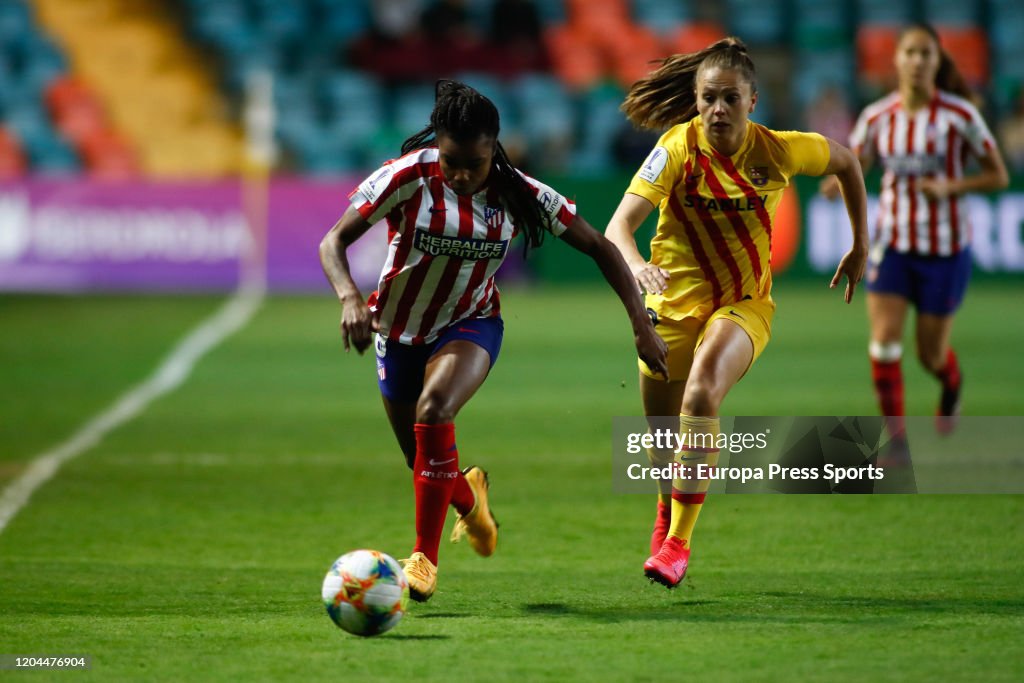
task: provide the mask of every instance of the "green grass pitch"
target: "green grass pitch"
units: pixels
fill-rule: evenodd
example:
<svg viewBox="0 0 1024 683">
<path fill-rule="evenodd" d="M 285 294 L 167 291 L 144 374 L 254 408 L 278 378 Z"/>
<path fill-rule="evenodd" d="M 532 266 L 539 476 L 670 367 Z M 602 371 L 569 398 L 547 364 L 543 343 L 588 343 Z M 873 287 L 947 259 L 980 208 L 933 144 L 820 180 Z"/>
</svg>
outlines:
<svg viewBox="0 0 1024 683">
<path fill-rule="evenodd" d="M 369 546 L 401 558 L 412 547 L 412 485 L 379 403 L 372 356 L 344 355 L 337 330 L 339 309 L 330 296 L 272 298 L 245 329 L 203 358 L 186 384 L 58 472 L 0 534 L 0 653 L 91 655 L 90 672 L 0 672 L 4 680 L 194 681 L 533 680 L 721 681 L 1020 680 L 1024 671 L 1024 496 L 721 496 L 710 499 L 695 533 L 691 572 L 676 592 L 648 584 L 642 574 L 655 498 L 611 494 L 610 418 L 641 413 L 628 325 L 611 290 L 546 287 L 504 293 L 505 345 L 493 375 L 456 421 L 462 461 L 490 469 L 495 512 L 502 524 L 498 553 L 481 560 L 465 545 L 442 544 L 439 593 L 426 605 L 415 604 L 395 630 L 373 640 L 350 637 L 332 625 L 319 601 L 320 582 L 333 558 L 350 549 Z M 56 444 L 151 371 L 179 337 L 218 307 L 215 297 L 54 297 L 0 296 L 0 486 L 9 483 L 33 456 Z M 726 401 L 726 414 L 873 415 L 862 292 L 849 308 L 821 282 L 776 285 L 775 336 L 764 355 Z M 973 285 L 953 336 L 966 374 L 966 414 L 1024 415 L 1019 286 L 978 282 Z M 905 365 L 909 413 L 932 414 L 938 388 L 910 358 Z"/>
</svg>

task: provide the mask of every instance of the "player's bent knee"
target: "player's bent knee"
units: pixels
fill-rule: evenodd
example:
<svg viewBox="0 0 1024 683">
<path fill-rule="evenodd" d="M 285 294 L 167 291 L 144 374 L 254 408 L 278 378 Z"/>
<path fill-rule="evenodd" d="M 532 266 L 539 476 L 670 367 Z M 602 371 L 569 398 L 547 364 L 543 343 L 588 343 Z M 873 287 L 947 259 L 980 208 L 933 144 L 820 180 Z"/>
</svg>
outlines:
<svg viewBox="0 0 1024 683">
<path fill-rule="evenodd" d="M 939 372 L 945 367 L 945 354 L 929 349 L 918 349 L 918 359 L 925 370 L 935 374 Z"/>
<path fill-rule="evenodd" d="M 453 421 L 455 416 L 455 410 L 451 403 L 445 397 L 435 393 L 425 393 L 420 397 L 416 407 L 416 422 L 422 424 L 445 424 Z"/>
<path fill-rule="evenodd" d="M 709 385 L 698 381 L 691 381 L 687 386 L 682 405 L 683 414 L 694 416 L 712 416 L 717 415 L 720 401 Z"/>
</svg>

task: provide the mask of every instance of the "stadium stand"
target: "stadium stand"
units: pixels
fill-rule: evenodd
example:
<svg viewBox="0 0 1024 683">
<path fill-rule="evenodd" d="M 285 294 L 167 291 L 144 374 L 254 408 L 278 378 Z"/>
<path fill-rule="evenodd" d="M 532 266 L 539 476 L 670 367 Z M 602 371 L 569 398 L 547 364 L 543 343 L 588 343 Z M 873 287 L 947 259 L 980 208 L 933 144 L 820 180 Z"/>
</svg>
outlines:
<svg viewBox="0 0 1024 683">
<path fill-rule="evenodd" d="M 9 178 L 25 173 L 85 173 L 97 177 L 218 177 L 239 172 L 241 103 L 247 75 L 258 68 L 273 72 L 278 113 L 275 133 L 284 152 L 279 171 L 328 175 L 365 169 L 394 153 L 403 138 L 425 125 L 432 101 L 431 84 L 440 76 L 461 77 L 491 97 L 502 111 L 503 136 L 531 167 L 596 175 L 624 162 L 614 147 L 629 132 L 617 106 L 627 87 L 667 53 L 696 50 L 732 32 L 750 43 L 763 78 L 756 121 L 790 127 L 824 120 L 826 128 L 832 108 L 847 106 L 851 112 L 892 85 L 892 55 L 899 29 L 913 18 L 931 21 L 993 118 L 1012 115 L 1024 80 L 1024 4 L 1018 0 L 787 0 L 783 2 L 688 0 L 148 0 L 3 0 L 0 4 L 0 175 Z"/>
</svg>

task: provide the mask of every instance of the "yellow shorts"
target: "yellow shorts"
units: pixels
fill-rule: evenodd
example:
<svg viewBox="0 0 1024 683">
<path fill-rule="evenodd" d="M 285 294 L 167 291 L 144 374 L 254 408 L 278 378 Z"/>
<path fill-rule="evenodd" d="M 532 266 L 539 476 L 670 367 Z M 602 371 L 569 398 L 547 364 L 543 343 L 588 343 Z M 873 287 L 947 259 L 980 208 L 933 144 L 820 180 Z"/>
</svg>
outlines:
<svg viewBox="0 0 1024 683">
<path fill-rule="evenodd" d="M 705 334 L 711 323 L 720 318 L 732 321 L 744 330 L 753 344 L 753 354 L 750 365 L 758 358 L 767 345 L 771 335 L 771 322 L 776 308 L 769 294 L 766 298 L 743 300 L 717 309 L 705 320 L 689 317 L 678 320 L 659 316 L 655 329 L 668 346 L 667 364 L 671 380 L 684 380 L 688 375 L 696 352 L 703 340 Z M 652 378 L 664 379 L 651 371 L 643 361 L 638 359 L 638 365 L 641 372 Z"/>
</svg>

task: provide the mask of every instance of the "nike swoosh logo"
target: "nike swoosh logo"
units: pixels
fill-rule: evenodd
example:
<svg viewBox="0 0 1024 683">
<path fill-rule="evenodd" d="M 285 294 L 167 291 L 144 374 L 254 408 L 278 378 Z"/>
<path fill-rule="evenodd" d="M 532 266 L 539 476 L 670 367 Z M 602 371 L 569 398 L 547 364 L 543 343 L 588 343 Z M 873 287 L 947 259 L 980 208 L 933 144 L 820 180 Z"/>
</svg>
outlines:
<svg viewBox="0 0 1024 683">
<path fill-rule="evenodd" d="M 446 212 L 447 209 L 445 208 L 430 207 L 429 210 L 430 213 L 442 213 Z"/>
<path fill-rule="evenodd" d="M 731 310 L 730 309 L 729 314 L 734 316 L 742 320 L 744 318 L 733 310 Z"/>
<path fill-rule="evenodd" d="M 459 327 L 458 330 L 460 332 L 475 334 L 479 334 L 479 331 L 473 329 L 461 327 Z"/>
<path fill-rule="evenodd" d="M 454 457 L 449 459 L 441 461 L 436 461 L 433 459 L 429 459 L 429 466 L 435 467 L 449 463 L 454 461 L 457 459 Z"/>
</svg>

